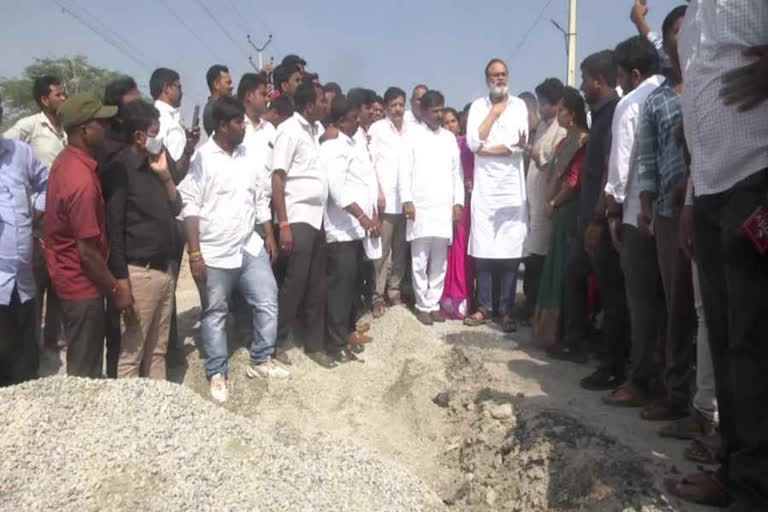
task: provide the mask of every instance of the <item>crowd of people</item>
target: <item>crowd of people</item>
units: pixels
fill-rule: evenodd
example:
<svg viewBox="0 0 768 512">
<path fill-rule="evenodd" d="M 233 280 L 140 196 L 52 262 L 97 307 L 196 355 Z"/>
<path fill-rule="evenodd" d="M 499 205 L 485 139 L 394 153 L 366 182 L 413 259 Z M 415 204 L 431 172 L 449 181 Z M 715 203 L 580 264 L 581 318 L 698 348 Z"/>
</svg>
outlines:
<svg viewBox="0 0 768 512">
<path fill-rule="evenodd" d="M 200 344 L 213 399 L 228 400 L 227 317 L 233 311 L 240 329 L 248 332 L 251 363 L 245 371 L 252 378 L 289 378 L 292 348 L 298 346 L 317 364 L 328 370 L 357 359 L 371 339 L 365 313 L 379 319 L 392 307 L 409 305 L 424 326 L 454 318 L 473 328 L 495 321 L 505 333 L 530 325 L 533 341 L 552 358 L 582 364 L 596 356 L 600 366 L 580 382 L 583 388 L 602 392 L 605 406 L 639 408 L 642 420 L 665 422 L 658 435 L 691 441 L 684 454 L 693 461 L 721 466 L 667 483 L 669 491 L 686 500 L 744 511 L 768 508 L 768 415 L 759 404 L 768 397 L 768 150 L 768 4 L 760 0 L 694 0 L 669 12 L 658 35 L 646 23 L 647 4 L 637 0 L 630 14 L 639 34 L 581 61 L 581 91 L 548 77 L 533 92 L 510 96 L 510 70 L 501 59 L 492 59 L 483 70 L 489 93 L 456 111 L 435 88 L 417 84 L 408 99 L 405 90 L 392 86 L 383 93 L 320 82 L 300 56 L 289 55 L 276 67 L 241 76 L 236 89 L 228 67 L 214 64 L 205 75 L 211 95 L 200 116 L 207 139 L 201 143 L 198 109 L 189 128 L 181 122 L 182 86 L 178 72 L 160 67 L 150 75 L 151 105 L 128 76 L 110 83 L 102 94 L 67 95 L 58 77 L 37 77 L 32 92 L 41 112 L 18 121 L 0 140 L 0 385 L 14 384 L 37 377 L 41 350 L 65 350 L 68 375 L 97 378 L 106 376 L 165 379 L 170 357 L 184 353 L 176 323 L 175 292 L 184 250 L 202 302 Z M 517 304 L 520 269 L 524 301 Z"/>
</svg>

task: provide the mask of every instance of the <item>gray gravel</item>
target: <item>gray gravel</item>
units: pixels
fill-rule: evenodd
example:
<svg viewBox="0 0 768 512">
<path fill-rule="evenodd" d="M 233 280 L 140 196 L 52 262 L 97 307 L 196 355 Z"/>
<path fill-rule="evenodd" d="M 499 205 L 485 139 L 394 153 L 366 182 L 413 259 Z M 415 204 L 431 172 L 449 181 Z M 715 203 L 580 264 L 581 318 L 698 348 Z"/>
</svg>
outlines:
<svg viewBox="0 0 768 512">
<path fill-rule="evenodd" d="M 59 511 L 122 510 L 300 510 L 349 511 L 436 510 L 442 508 L 439 498 L 423 483 L 405 469 L 350 441 L 319 434 L 306 438 L 261 425 L 208 402 L 189 389 L 172 383 L 143 380 L 99 381 L 66 377 L 52 377 L 0 390 L 0 511 L 55 510 Z"/>
</svg>

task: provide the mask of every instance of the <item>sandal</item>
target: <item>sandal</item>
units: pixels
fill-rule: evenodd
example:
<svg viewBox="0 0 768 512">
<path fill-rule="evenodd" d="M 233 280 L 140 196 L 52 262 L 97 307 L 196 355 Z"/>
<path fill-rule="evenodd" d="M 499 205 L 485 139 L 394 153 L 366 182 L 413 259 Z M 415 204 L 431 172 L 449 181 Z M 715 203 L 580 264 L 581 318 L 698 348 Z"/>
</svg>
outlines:
<svg viewBox="0 0 768 512">
<path fill-rule="evenodd" d="M 517 331 L 518 327 L 517 321 L 515 319 L 511 314 L 506 314 L 502 319 L 501 323 L 502 331 L 506 333 L 512 333 Z"/>
<path fill-rule="evenodd" d="M 465 318 L 463 322 L 464 325 L 470 327 L 475 327 L 485 325 L 490 321 L 490 315 L 485 311 L 479 308 L 474 314 Z"/>
<path fill-rule="evenodd" d="M 682 440 L 694 440 L 709 434 L 712 428 L 708 425 L 709 422 L 694 409 L 690 415 L 682 419 L 669 423 L 658 430 L 658 436 L 665 438 L 670 438 Z"/>
<path fill-rule="evenodd" d="M 724 507 L 728 505 L 730 501 L 730 497 L 726 488 L 717 477 L 714 472 L 705 471 L 701 471 L 684 477 L 678 480 L 668 479 L 664 481 L 664 485 L 667 491 L 676 497 L 688 502 L 704 505 L 720 507 Z"/>
<path fill-rule="evenodd" d="M 709 465 L 716 465 L 718 462 L 718 454 L 721 442 L 719 436 L 709 436 L 693 440 L 685 449 L 683 453 L 684 457 L 688 460 L 702 464 Z"/>
</svg>

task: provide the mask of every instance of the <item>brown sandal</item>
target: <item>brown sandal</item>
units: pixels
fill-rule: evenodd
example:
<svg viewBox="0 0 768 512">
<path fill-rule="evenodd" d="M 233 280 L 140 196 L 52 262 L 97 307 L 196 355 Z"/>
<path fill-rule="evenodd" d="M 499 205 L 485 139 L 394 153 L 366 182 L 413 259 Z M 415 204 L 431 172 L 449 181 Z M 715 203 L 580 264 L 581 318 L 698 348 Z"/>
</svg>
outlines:
<svg viewBox="0 0 768 512">
<path fill-rule="evenodd" d="M 472 315 L 465 318 L 463 322 L 464 325 L 470 327 L 476 327 L 480 326 L 485 325 L 490 321 L 490 316 L 485 310 L 480 309 Z"/>
<path fill-rule="evenodd" d="M 711 432 L 711 427 L 708 421 L 699 413 L 693 409 L 692 413 L 688 416 L 682 419 L 669 423 L 658 430 L 658 436 L 665 438 L 670 438 L 682 440 L 694 440 L 707 435 Z"/>
<path fill-rule="evenodd" d="M 728 505 L 730 501 L 730 497 L 726 488 L 719 480 L 714 472 L 702 471 L 681 478 L 680 480 L 667 479 L 664 483 L 666 490 L 676 497 L 688 502 L 704 505 L 720 507 L 724 507 Z"/>
<path fill-rule="evenodd" d="M 685 449 L 683 453 L 684 457 L 691 461 L 707 465 L 715 465 L 718 463 L 717 456 L 720 449 L 720 440 L 719 436 L 709 436 L 693 440 Z"/>
</svg>

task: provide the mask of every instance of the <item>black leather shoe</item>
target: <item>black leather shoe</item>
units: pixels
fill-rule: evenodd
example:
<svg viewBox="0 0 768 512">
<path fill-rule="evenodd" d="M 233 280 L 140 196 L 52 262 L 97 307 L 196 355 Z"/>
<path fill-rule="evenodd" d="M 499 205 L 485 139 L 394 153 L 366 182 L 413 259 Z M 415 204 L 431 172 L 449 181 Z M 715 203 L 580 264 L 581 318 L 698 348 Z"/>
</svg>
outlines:
<svg viewBox="0 0 768 512">
<path fill-rule="evenodd" d="M 549 357 L 553 359 L 567 361 L 582 364 L 586 363 L 588 360 L 587 354 L 580 350 L 570 347 L 558 344 L 557 344 L 547 348 L 546 352 Z"/>
<path fill-rule="evenodd" d="M 433 325 L 433 321 L 432 317 L 430 313 L 419 311 L 417 310 L 415 314 L 416 318 L 424 325 L 427 326 L 431 326 Z"/>
<path fill-rule="evenodd" d="M 349 362 L 360 361 L 360 358 L 355 355 L 350 349 L 344 348 L 337 352 L 331 353 L 329 355 L 334 361 L 340 364 L 348 363 Z"/>
<path fill-rule="evenodd" d="M 624 375 L 617 375 L 613 370 L 605 368 L 600 368 L 591 375 L 581 380 L 580 384 L 582 388 L 592 391 L 609 391 L 617 388 L 625 382 L 625 379 Z"/>
<path fill-rule="evenodd" d="M 332 369 L 338 367 L 338 363 L 333 357 L 329 355 L 324 352 L 309 352 L 305 354 L 317 364 L 322 367 L 326 369 Z"/>
</svg>

